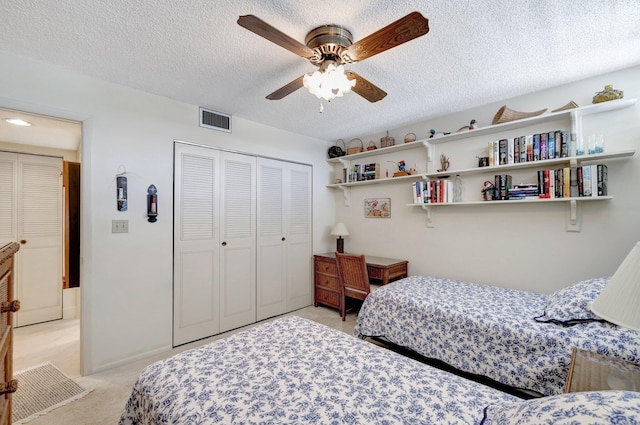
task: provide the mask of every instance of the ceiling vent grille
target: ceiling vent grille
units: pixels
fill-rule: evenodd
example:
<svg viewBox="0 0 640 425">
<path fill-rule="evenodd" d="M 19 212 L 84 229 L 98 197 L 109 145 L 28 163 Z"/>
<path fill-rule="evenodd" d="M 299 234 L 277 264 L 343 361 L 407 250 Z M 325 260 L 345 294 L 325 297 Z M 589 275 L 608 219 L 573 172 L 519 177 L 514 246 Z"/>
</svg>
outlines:
<svg viewBox="0 0 640 425">
<path fill-rule="evenodd" d="M 199 126 L 213 129 L 227 132 L 231 133 L 231 115 L 223 114 L 222 113 L 206 109 L 201 107 L 199 108 L 200 122 Z"/>
</svg>

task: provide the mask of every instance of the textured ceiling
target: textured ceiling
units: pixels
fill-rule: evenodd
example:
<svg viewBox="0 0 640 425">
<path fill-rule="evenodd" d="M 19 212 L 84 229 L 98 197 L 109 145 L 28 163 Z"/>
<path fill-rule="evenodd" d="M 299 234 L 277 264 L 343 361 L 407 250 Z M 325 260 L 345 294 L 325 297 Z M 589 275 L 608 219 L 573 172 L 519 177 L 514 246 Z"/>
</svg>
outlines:
<svg viewBox="0 0 640 425">
<path fill-rule="evenodd" d="M 288 0 L 274 1 L 252 0 L 135 0 L 0 0 L 0 49 L 52 63 L 74 71 L 301 134 L 331 140 L 363 136 L 580 79 L 640 64 L 640 2 L 636 0 L 393 0 L 353 1 L 335 0 Z M 319 114 L 319 101 L 303 88 L 278 101 L 265 100 L 266 95 L 315 68 L 309 62 L 237 25 L 239 15 L 253 14 L 302 43 L 308 31 L 323 24 L 338 24 L 347 27 L 357 41 L 414 10 L 422 13 L 429 21 L 429 34 L 348 67 L 389 93 L 387 97 L 373 105 L 353 92 L 326 105 Z"/>
</svg>

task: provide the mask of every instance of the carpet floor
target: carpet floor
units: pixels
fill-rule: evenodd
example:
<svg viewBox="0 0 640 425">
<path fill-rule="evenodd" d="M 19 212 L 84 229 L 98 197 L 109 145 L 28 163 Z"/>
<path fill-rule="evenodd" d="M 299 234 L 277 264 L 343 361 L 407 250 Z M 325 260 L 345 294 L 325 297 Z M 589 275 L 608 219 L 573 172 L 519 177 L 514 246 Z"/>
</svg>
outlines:
<svg viewBox="0 0 640 425">
<path fill-rule="evenodd" d="M 59 407 L 85 396 L 91 391 L 84 388 L 68 377 L 51 363 L 46 363 L 14 374 L 14 379 L 18 379 L 18 388 L 12 397 L 12 423 L 16 425 L 26 423 Z"/>
</svg>

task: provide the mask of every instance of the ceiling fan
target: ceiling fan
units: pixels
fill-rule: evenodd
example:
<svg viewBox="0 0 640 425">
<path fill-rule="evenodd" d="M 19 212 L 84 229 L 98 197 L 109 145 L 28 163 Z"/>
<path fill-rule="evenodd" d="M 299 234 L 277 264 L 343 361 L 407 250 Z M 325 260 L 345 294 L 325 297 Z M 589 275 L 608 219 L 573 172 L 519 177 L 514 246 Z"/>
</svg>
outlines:
<svg viewBox="0 0 640 425">
<path fill-rule="evenodd" d="M 340 25 L 324 25 L 311 30 L 305 38 L 304 45 L 253 15 L 240 16 L 237 22 L 241 26 L 307 60 L 320 68 L 317 72 L 303 75 L 265 97 L 271 100 L 279 100 L 305 86 L 314 94 L 329 101 L 351 90 L 355 92 L 370 102 L 376 102 L 384 98 L 387 93 L 366 79 L 352 71 L 344 71 L 344 65 L 358 62 L 428 33 L 428 20 L 418 12 L 412 12 L 387 26 L 354 43 L 352 33 Z M 342 81 L 330 86 L 323 78 L 335 77 L 342 72 Z"/>
</svg>

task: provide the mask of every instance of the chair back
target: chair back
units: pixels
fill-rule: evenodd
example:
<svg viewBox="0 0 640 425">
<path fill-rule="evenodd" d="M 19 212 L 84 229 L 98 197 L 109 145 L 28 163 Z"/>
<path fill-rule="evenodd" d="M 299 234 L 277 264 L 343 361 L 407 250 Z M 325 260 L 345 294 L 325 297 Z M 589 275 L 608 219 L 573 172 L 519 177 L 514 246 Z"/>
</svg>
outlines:
<svg viewBox="0 0 640 425">
<path fill-rule="evenodd" d="M 370 286 L 366 264 L 365 255 L 344 254 L 335 252 L 338 273 L 343 290 L 344 296 L 364 300 L 370 292 Z"/>
</svg>

